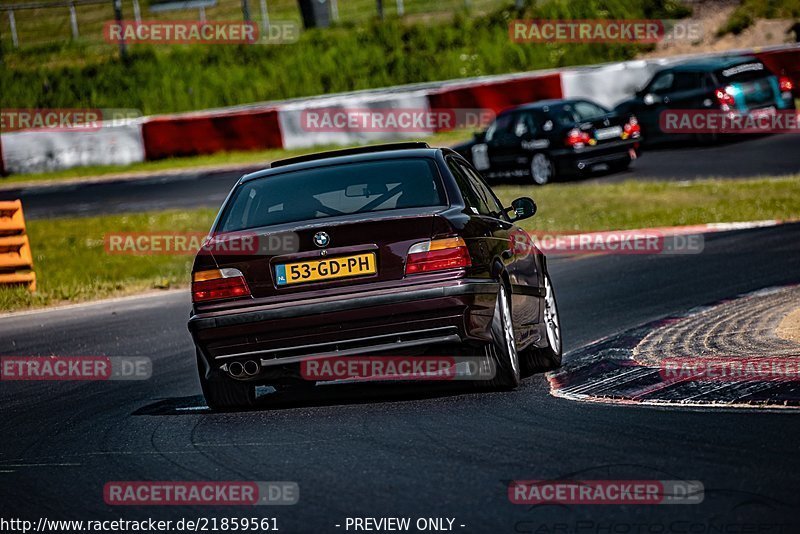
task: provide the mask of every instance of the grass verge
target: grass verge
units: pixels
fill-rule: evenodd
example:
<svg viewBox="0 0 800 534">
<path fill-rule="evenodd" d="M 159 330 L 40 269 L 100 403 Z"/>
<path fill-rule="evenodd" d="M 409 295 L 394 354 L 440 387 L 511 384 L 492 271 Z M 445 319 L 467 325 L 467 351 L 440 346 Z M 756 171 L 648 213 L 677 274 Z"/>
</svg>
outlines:
<svg viewBox="0 0 800 534">
<path fill-rule="evenodd" d="M 555 184 L 540 188 L 520 186 L 503 186 L 494 188 L 505 205 L 521 195 L 535 198 L 540 210 L 534 218 L 524 221 L 522 226 L 530 230 L 587 231 L 613 229 L 633 229 L 664 226 L 699 224 L 710 222 L 730 222 L 775 219 L 786 220 L 800 218 L 800 176 L 787 176 L 736 180 L 724 179 L 712 179 L 687 182 L 673 181 L 627 181 L 609 184 L 583 183 Z"/>
<path fill-rule="evenodd" d="M 512 0 L 504 0 L 491 12 L 476 16 L 460 9 L 443 23 L 408 23 L 396 18 L 362 24 L 304 31 L 296 43 L 277 45 L 190 45 L 130 46 L 127 61 L 119 59 L 113 45 L 98 46 L 81 40 L 74 43 L 66 41 L 16 50 L 0 44 L 1 108 L 134 108 L 146 115 L 203 109 L 412 83 L 631 59 L 641 50 L 653 48 L 629 43 L 515 43 L 509 38 L 508 25 L 512 19 L 625 19 L 678 18 L 688 14 L 688 8 L 676 0 L 597 0 L 589 2 L 564 0 L 527 1 L 525 10 L 516 9 Z"/>
<path fill-rule="evenodd" d="M 33 295 L 24 288 L 0 288 L 0 310 L 7 311 L 84 301 L 139 293 L 149 290 L 188 286 L 192 256 L 169 256 L 165 255 L 135 256 L 106 254 L 104 235 L 113 232 L 184 231 L 209 230 L 216 210 L 202 209 L 187 211 L 170 211 L 138 214 L 28 221 L 27 227 L 33 253 L 38 289 Z"/>
<path fill-rule="evenodd" d="M 610 184 L 582 183 L 554 184 L 542 187 L 503 185 L 494 188 L 505 204 L 520 196 L 532 196 L 537 202 L 540 211 L 534 218 L 524 221 L 523 226 L 530 230 L 567 230 L 584 231 L 771 219 L 794 219 L 800 217 L 800 176 L 736 180 L 711 180 L 688 182 L 640 182 L 632 181 Z M 34 295 L 23 289 L 0 288 L 0 310 L 9 311 L 133 294 L 149 290 L 188 286 L 192 256 L 144 256 L 110 255 L 105 252 L 104 234 L 114 232 L 156 232 L 207 231 L 213 219 L 215 210 L 198 210 L 32 221 L 27 224 L 34 254 L 39 290 Z"/>
</svg>

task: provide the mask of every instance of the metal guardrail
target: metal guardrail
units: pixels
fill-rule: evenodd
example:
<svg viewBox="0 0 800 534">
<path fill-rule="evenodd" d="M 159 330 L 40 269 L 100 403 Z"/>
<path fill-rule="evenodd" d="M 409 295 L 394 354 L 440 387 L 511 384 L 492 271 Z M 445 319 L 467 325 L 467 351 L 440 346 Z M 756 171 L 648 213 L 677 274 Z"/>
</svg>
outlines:
<svg viewBox="0 0 800 534">
<path fill-rule="evenodd" d="M 12 40 L 12 43 L 15 48 L 19 48 L 19 38 L 15 15 L 15 11 L 65 7 L 69 9 L 70 25 L 73 39 L 77 39 L 79 35 L 76 6 L 108 4 L 108 0 L 56 0 L 45 2 L 33 2 L 5 5 L 0 5 L 0 11 L 7 12 Z"/>
<path fill-rule="evenodd" d="M 163 19 L 161 4 L 142 0 L 22 0 L 17 3 L 3 3 L 0 7 L 0 40 L 7 42 L 14 48 L 26 45 L 38 45 L 63 40 L 65 27 L 73 40 L 103 41 L 103 24 L 109 20 L 120 19 L 142 22 L 143 18 Z M 451 14 L 461 8 L 481 13 L 516 0 L 407 0 L 327 0 L 330 11 L 330 22 L 353 23 L 369 21 L 374 17 L 422 17 L 426 15 Z M 196 11 L 199 21 L 205 21 L 208 9 L 208 20 L 242 20 L 258 22 L 266 35 L 272 20 L 302 22 L 298 0 L 213 0 L 217 5 L 210 7 L 212 0 L 176 0 L 168 4 L 185 6 L 176 17 L 186 21 L 186 11 Z"/>
<path fill-rule="evenodd" d="M 101 4 L 108 5 L 110 0 L 55 0 L 57 1 L 20 3 L 5 5 L 0 5 L 0 11 L 12 11 L 61 7 L 79 6 L 86 5 L 97 5 Z"/>
<path fill-rule="evenodd" d="M 31 292 L 36 290 L 36 275 L 33 269 L 33 259 L 20 200 L 0 202 L 0 285 L 19 285 L 26 286 Z"/>
</svg>

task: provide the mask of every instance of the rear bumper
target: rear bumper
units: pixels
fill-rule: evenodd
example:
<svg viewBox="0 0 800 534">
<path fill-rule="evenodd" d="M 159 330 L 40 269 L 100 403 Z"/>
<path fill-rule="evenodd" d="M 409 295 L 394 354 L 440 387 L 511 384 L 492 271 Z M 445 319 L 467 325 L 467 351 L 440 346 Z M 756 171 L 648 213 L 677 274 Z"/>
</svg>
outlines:
<svg viewBox="0 0 800 534">
<path fill-rule="evenodd" d="M 585 148 L 579 151 L 571 150 L 560 150 L 553 153 L 554 161 L 557 168 L 560 172 L 571 172 L 590 171 L 594 166 L 602 164 L 612 164 L 625 161 L 630 159 L 630 150 L 635 148 L 637 144 L 641 142 L 641 138 L 636 140 L 622 141 L 609 145 Z"/>
<path fill-rule="evenodd" d="M 363 354 L 392 353 L 442 343 L 486 342 L 490 340 L 489 328 L 499 284 L 490 280 L 462 279 L 358 294 L 351 294 L 250 308 L 195 315 L 190 319 L 188 326 L 201 355 L 210 367 L 217 368 L 231 361 L 255 360 L 263 367 L 295 363 L 303 357 Z"/>
</svg>

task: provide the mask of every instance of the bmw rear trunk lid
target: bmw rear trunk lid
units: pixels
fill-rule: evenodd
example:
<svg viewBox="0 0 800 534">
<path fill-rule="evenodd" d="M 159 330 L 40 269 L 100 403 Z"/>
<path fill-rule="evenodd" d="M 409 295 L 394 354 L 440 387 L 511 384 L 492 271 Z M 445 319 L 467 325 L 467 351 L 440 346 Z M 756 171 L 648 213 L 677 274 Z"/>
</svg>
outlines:
<svg viewBox="0 0 800 534">
<path fill-rule="evenodd" d="M 358 290 L 361 285 L 399 281 L 404 278 L 407 253 L 411 245 L 453 232 L 445 218 L 435 216 L 446 207 L 401 209 L 356 216 L 335 217 L 225 235 L 227 241 L 244 240 L 262 244 L 261 246 L 231 245 L 216 248 L 211 255 L 216 268 L 235 268 L 242 272 L 254 298 L 306 293 L 326 289 L 339 293 Z M 237 251 L 245 249 L 244 253 L 227 251 Z"/>
</svg>

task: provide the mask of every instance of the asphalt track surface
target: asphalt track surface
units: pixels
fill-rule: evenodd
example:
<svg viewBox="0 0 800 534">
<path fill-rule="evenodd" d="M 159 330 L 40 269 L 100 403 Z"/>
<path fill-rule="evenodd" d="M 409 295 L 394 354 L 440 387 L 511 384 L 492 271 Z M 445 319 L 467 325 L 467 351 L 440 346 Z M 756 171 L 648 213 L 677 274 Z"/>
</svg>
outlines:
<svg viewBox="0 0 800 534">
<path fill-rule="evenodd" d="M 188 172 L 184 174 L 157 176 L 145 179 L 111 181 L 89 184 L 69 184 L 23 189 L 0 190 L 0 200 L 21 198 L 23 202 L 26 217 L 32 219 L 171 209 L 184 209 L 200 207 L 218 208 L 243 171 L 209 172 Z M 610 182 L 631 179 L 689 180 L 703 177 L 740 178 L 783 175 L 800 173 L 800 135 L 776 135 L 748 139 L 738 138 L 713 146 L 693 146 L 689 144 L 657 147 L 648 151 L 626 172 L 594 177 L 595 181 Z"/>
<path fill-rule="evenodd" d="M 0 319 L 0 354 L 150 356 L 155 372 L 149 381 L 92 383 L 2 382 L 0 390 L 0 517 L 97 520 L 196 517 L 278 517 L 280 532 L 343 532 L 346 517 L 455 517 L 455 532 L 706 533 L 799 532 L 797 478 L 800 471 L 800 428 L 795 411 L 662 408 L 581 403 L 551 397 L 544 376 L 536 375 L 512 392 L 466 390 L 460 384 L 324 386 L 307 398 L 275 393 L 264 396 L 256 410 L 226 414 L 208 413 L 200 395 L 191 341 L 185 327 L 189 306 L 186 292 L 160 295 Z M 567 350 L 573 351 L 590 342 L 679 311 L 762 288 L 800 282 L 800 224 L 709 235 L 702 255 L 603 256 L 550 259 L 551 271 L 559 301 Z M 297 481 L 300 488 L 300 504 L 286 507 L 222 508 L 110 507 L 104 503 L 102 490 L 106 481 L 203 480 Z M 582 505 L 533 507 L 510 504 L 506 491 L 510 480 L 551 478 L 625 480 L 700 480 L 706 489 L 704 502 L 692 505 Z"/>
</svg>

